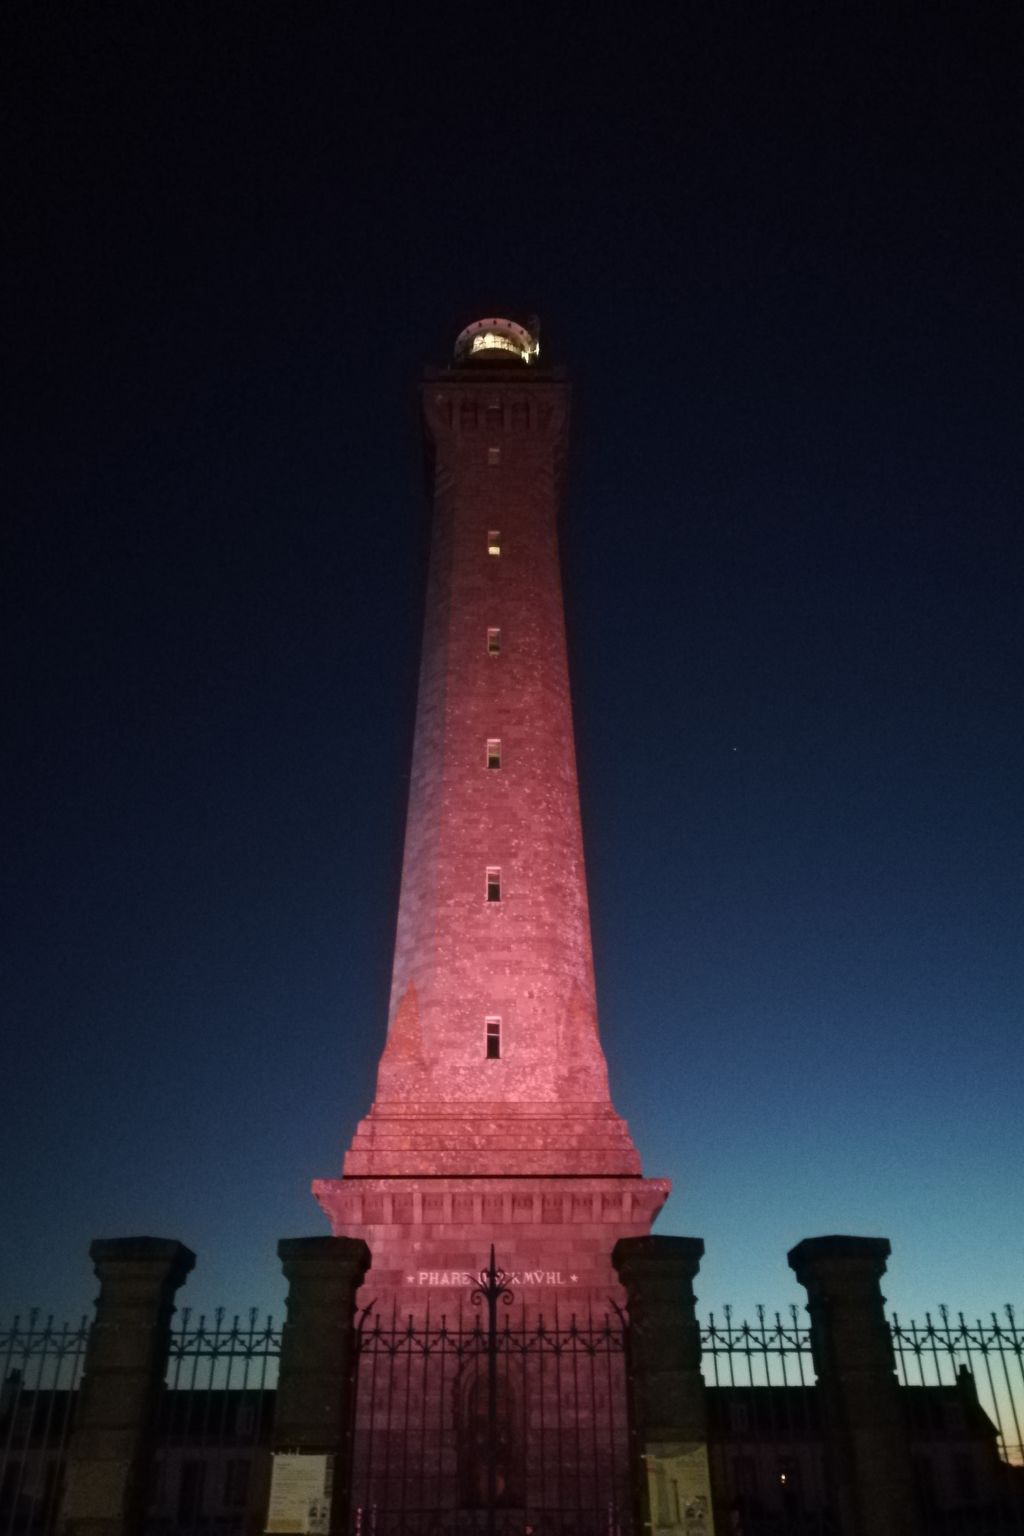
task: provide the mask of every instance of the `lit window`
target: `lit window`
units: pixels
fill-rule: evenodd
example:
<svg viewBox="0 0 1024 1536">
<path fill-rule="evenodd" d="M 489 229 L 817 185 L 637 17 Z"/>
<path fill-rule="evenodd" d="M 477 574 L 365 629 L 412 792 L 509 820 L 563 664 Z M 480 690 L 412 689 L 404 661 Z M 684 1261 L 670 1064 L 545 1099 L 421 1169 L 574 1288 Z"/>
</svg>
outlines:
<svg viewBox="0 0 1024 1536">
<path fill-rule="evenodd" d="M 488 868 L 486 872 L 486 898 L 488 902 L 501 902 L 501 873 L 499 868 Z"/>
<path fill-rule="evenodd" d="M 800 1470 L 798 1461 L 791 1457 L 781 1458 L 778 1464 L 778 1481 L 780 1497 L 784 1512 L 794 1515 L 802 1509 Z"/>
<path fill-rule="evenodd" d="M 490 739 L 487 741 L 486 764 L 488 769 L 500 769 L 501 765 L 501 744 L 500 739 Z"/>
<path fill-rule="evenodd" d="M 501 1017 L 491 1016 L 485 1019 L 486 1031 L 486 1058 L 492 1060 L 500 1059 L 501 1051 Z"/>
<path fill-rule="evenodd" d="M 496 530 L 488 531 L 487 540 L 487 550 L 489 555 L 497 557 L 501 555 L 501 536 L 500 532 Z"/>
<path fill-rule="evenodd" d="M 496 466 L 501 464 L 501 451 L 500 446 L 489 446 L 487 452 L 487 462 L 489 466 Z"/>
<path fill-rule="evenodd" d="M 483 350 L 490 350 L 497 349 L 510 351 L 519 356 L 526 356 L 526 350 L 522 345 L 512 338 L 496 333 L 485 332 L 474 337 L 470 349 L 472 353 Z"/>
<path fill-rule="evenodd" d="M 496 656 L 500 654 L 501 648 L 501 632 L 499 628 L 489 628 L 487 632 L 487 651 L 489 655 Z"/>
</svg>

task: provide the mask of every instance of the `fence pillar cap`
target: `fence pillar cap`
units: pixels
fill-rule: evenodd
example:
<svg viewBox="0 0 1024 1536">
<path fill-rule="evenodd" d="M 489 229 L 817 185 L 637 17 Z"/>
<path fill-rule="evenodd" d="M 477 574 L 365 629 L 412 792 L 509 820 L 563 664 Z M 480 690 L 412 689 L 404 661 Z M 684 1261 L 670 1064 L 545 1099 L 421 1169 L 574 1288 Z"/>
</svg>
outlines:
<svg viewBox="0 0 1024 1536">
<path fill-rule="evenodd" d="M 303 1238 L 284 1238 L 279 1240 L 277 1248 L 278 1257 L 284 1262 L 307 1259 L 321 1261 L 354 1264 L 365 1269 L 370 1267 L 371 1254 L 368 1245 L 361 1238 L 317 1235 Z"/>
<path fill-rule="evenodd" d="M 639 1260 L 643 1263 L 690 1265 L 697 1267 L 706 1250 L 704 1240 L 697 1237 L 649 1235 L 623 1238 L 617 1240 L 612 1253 L 612 1263 L 621 1275 L 623 1268 Z"/>
<path fill-rule="evenodd" d="M 130 1236 L 118 1238 L 97 1238 L 90 1243 L 89 1254 L 95 1265 L 111 1263 L 160 1264 L 184 1278 L 195 1266 L 197 1255 L 179 1240 L 145 1236 Z"/>
<path fill-rule="evenodd" d="M 891 1256 L 891 1244 L 887 1238 L 835 1234 L 804 1239 L 790 1250 L 787 1256 L 790 1267 L 798 1273 L 834 1263 L 866 1263 L 876 1267 L 879 1274 L 885 1272 L 886 1260 Z"/>
</svg>

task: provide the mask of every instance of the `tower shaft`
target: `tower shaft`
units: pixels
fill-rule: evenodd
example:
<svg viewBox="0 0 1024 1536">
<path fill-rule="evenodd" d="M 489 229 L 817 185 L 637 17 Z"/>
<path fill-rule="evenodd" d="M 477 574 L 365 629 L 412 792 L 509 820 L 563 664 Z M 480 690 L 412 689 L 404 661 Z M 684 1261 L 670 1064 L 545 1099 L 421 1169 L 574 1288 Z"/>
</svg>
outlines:
<svg viewBox="0 0 1024 1536">
<path fill-rule="evenodd" d="M 313 1186 L 336 1231 L 365 1236 L 374 1252 L 375 1286 L 419 1287 L 475 1268 L 493 1240 L 507 1269 L 521 1254 L 524 1274 L 560 1276 L 559 1284 L 612 1286 L 609 1254 L 616 1237 L 647 1231 L 669 1188 L 663 1181 L 644 1181 L 628 1129 L 613 1109 L 598 1031 L 558 548 L 558 519 L 569 415 L 568 385 L 560 374 L 484 356 L 458 369 L 428 372 L 423 387 L 423 414 L 433 469 L 432 539 L 411 781 L 388 1027 L 373 1106 L 356 1131 L 340 1179 Z"/>
</svg>

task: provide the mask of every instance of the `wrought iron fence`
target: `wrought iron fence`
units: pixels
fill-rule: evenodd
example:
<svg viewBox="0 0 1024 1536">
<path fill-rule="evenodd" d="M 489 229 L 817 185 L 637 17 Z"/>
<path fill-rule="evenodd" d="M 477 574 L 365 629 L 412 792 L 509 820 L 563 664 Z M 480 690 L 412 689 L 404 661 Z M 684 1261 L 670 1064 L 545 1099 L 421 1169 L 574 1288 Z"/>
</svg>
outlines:
<svg viewBox="0 0 1024 1536">
<path fill-rule="evenodd" d="M 628 1332 L 621 1316 L 539 1316 L 512 1298 L 492 1258 L 475 1292 L 440 1316 L 364 1315 L 357 1332 L 354 1408 L 339 1494 L 349 1499 L 351 1536 L 627 1536 L 633 1528 L 627 1403 Z M 891 1330 L 926 1536 L 1005 1536 L 1024 1533 L 1024 1335 L 1012 1308 L 974 1322 L 943 1307 L 920 1323 L 891 1319 Z M 281 1328 L 256 1314 L 196 1316 L 185 1310 L 173 1329 L 158 1417 L 145 1531 L 154 1536 L 259 1536 L 266 1509 Z M 709 1316 L 700 1333 L 707 1391 L 709 1457 L 718 1526 L 748 1536 L 827 1536 L 835 1530 L 829 1507 L 810 1332 L 801 1308 L 781 1313 L 758 1308 L 753 1321 L 737 1320 L 729 1308 Z M 88 1321 L 62 1325 L 35 1312 L 0 1333 L 0 1536 L 53 1536 L 59 1531 L 65 1469 L 88 1340 Z"/>
<path fill-rule="evenodd" d="M 234 1313 L 228 1323 L 226 1308 L 217 1308 L 210 1323 L 204 1313 L 194 1319 L 191 1309 L 184 1308 L 176 1327 L 172 1329 L 166 1381 L 169 1392 L 182 1395 L 223 1390 L 262 1394 L 276 1386 L 281 1346 L 281 1329 L 269 1314 L 261 1322 L 258 1309 L 250 1309 L 243 1323 L 242 1314 Z"/>
<path fill-rule="evenodd" d="M 47 1536 L 57 1528 L 62 1498 L 66 1454 L 88 1338 L 88 1321 L 84 1317 L 78 1324 L 58 1323 L 34 1310 L 24 1323 L 18 1319 L 0 1333 L 0 1536 Z"/>
<path fill-rule="evenodd" d="M 1024 1531 L 1024 1332 L 1018 1327 L 1014 1308 L 1006 1305 L 1002 1319 L 993 1312 L 987 1322 L 969 1322 L 964 1314 L 940 1306 L 936 1317 L 926 1312 L 924 1324 L 902 1323 L 894 1313 L 891 1325 L 898 1375 L 904 1389 L 920 1506 L 931 1531 L 960 1533 Z"/>
<path fill-rule="evenodd" d="M 254 1536 L 263 1529 L 270 1475 L 270 1444 L 281 1335 L 271 1316 L 261 1320 L 257 1311 L 230 1316 L 218 1308 L 210 1321 L 185 1309 L 171 1335 L 167 1371 L 159 1408 L 154 1461 L 146 1519 L 147 1536 L 178 1536 L 215 1531 L 226 1536 Z"/>
<path fill-rule="evenodd" d="M 737 1321 L 727 1305 L 719 1318 L 712 1312 L 701 1331 L 702 1368 L 707 1388 L 708 1449 L 717 1526 L 749 1536 L 770 1532 L 783 1536 L 825 1536 L 836 1528 L 828 1501 L 810 1332 L 795 1304 L 785 1314 L 756 1307 L 756 1322 Z"/>
<path fill-rule="evenodd" d="M 890 1326 L 912 1453 L 922 1527 L 928 1536 L 1000 1536 L 1024 1532 L 1024 1335 L 1012 1307 L 982 1323 L 941 1307 L 922 1324 L 892 1318 Z M 718 1318 L 711 1313 L 701 1333 L 703 1371 L 708 1390 L 709 1450 L 717 1519 L 728 1529 L 750 1532 L 828 1532 L 834 1529 L 829 1506 L 810 1331 L 795 1305 L 785 1315 L 756 1308 L 756 1322 L 736 1321 L 729 1307 Z"/>
<path fill-rule="evenodd" d="M 492 1257 L 468 1301 L 456 1301 L 452 1315 L 405 1317 L 394 1306 L 388 1318 L 365 1313 L 358 1332 L 357 1379 L 348 1472 L 352 1536 L 493 1536 L 497 1533 L 540 1536 L 628 1536 L 632 1526 L 626 1387 L 626 1334 L 620 1317 L 540 1316 L 515 1300 Z"/>
</svg>

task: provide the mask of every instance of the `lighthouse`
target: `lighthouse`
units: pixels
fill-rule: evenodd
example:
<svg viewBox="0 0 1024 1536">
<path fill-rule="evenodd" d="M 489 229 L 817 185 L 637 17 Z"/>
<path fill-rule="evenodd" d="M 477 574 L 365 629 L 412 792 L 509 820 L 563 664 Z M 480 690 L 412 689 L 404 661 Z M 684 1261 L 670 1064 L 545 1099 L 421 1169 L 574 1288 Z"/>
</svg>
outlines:
<svg viewBox="0 0 1024 1536">
<path fill-rule="evenodd" d="M 610 1255 L 618 1238 L 646 1235 L 670 1191 L 668 1181 L 645 1178 L 628 1127 L 613 1107 L 599 1031 L 578 788 L 558 537 L 570 419 L 570 389 L 564 370 L 542 365 L 535 326 L 491 317 L 468 325 L 457 338 L 451 366 L 425 370 L 421 393 L 432 506 L 431 549 L 390 1006 L 374 1101 L 345 1153 L 341 1177 L 317 1180 L 313 1190 L 336 1235 L 364 1237 L 373 1255 L 367 1286 L 412 1316 L 443 1307 L 475 1279 L 491 1250 L 530 1311 L 601 1306 L 620 1294 Z"/>
</svg>

